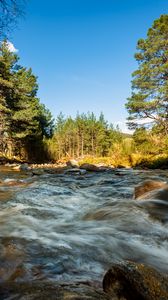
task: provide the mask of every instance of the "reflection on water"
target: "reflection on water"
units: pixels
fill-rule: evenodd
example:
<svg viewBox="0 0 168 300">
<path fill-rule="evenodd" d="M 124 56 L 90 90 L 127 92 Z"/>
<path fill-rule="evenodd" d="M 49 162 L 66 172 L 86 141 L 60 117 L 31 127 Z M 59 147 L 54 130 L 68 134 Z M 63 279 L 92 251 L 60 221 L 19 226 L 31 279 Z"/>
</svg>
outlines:
<svg viewBox="0 0 168 300">
<path fill-rule="evenodd" d="M 37 177 L 33 181 L 26 176 L 19 173 L 14 173 L 1 169 L 0 201 L 0 283 L 8 280 L 17 281 L 54 280 L 67 282 L 69 281 L 102 280 L 103 274 L 113 263 L 128 259 L 149 264 L 160 270 L 168 271 L 168 228 L 165 216 L 168 211 L 168 206 L 164 202 L 164 209 L 158 210 L 156 205 L 145 205 L 133 200 L 133 192 L 136 185 L 146 179 L 167 180 L 166 171 L 151 171 L 123 170 L 117 171 L 123 176 L 118 176 L 113 170 L 105 173 L 87 174 L 82 176 L 74 175 L 60 175 L 48 174 Z M 2 182 L 7 178 L 26 181 L 32 183 L 26 186 L 5 186 Z"/>
</svg>

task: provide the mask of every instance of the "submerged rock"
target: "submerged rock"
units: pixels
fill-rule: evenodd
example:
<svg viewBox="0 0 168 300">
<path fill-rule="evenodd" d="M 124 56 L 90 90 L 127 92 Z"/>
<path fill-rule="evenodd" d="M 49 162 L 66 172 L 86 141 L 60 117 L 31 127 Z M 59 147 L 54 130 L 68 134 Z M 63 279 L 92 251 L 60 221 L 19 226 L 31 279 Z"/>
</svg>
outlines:
<svg viewBox="0 0 168 300">
<path fill-rule="evenodd" d="M 22 278 L 23 277 L 24 269 L 22 265 L 25 256 L 24 252 L 25 251 L 21 249 L 14 243 L 13 243 L 12 239 L 8 238 L 4 238 L 1 240 L 1 244 L 0 263 L 0 282 L 1 284 L 5 282 L 6 281 L 12 281 L 18 278 Z"/>
<path fill-rule="evenodd" d="M 140 185 L 135 188 L 134 200 L 139 200 L 138 206 L 139 205 L 140 206 L 148 212 L 151 217 L 158 220 L 159 221 L 164 222 L 162 223 L 168 222 L 168 184 L 162 181 L 157 181 L 149 180 L 144 182 Z"/>
<path fill-rule="evenodd" d="M 148 266 L 127 261 L 127 262 L 120 264 L 114 265 L 105 275 L 103 281 L 103 290 L 111 296 L 111 299 L 140 300 L 168 300 L 168 277 L 158 272 L 154 269 Z"/>
<path fill-rule="evenodd" d="M 98 210 L 94 212 L 88 213 L 84 216 L 83 220 L 87 221 L 96 220 L 107 220 L 112 218 L 113 214 L 112 208 L 110 207 L 104 207 L 106 208 L 98 209 Z"/>
<path fill-rule="evenodd" d="M 148 180 L 144 182 L 136 187 L 135 188 L 134 195 L 134 199 L 143 199 L 152 191 L 160 189 L 168 189 L 168 186 L 166 182 L 160 181 Z"/>
<path fill-rule="evenodd" d="M 68 169 L 64 171 L 64 174 L 73 174 L 82 175 L 86 174 L 86 170 L 77 168 L 71 168 L 73 169 Z"/>
<path fill-rule="evenodd" d="M 32 174 L 35 175 L 43 175 L 44 174 L 44 170 L 42 169 L 32 169 Z"/>
<path fill-rule="evenodd" d="M 14 299 L 21 300 L 19 299 L 34 300 L 66 300 L 70 299 L 77 300 L 111 300 L 111 297 L 102 291 L 101 288 L 92 286 L 88 284 L 80 283 L 56 285 L 48 282 L 40 281 L 42 282 L 12 283 L 11 282 L 1 285 L 0 286 L 0 299 Z"/>
</svg>

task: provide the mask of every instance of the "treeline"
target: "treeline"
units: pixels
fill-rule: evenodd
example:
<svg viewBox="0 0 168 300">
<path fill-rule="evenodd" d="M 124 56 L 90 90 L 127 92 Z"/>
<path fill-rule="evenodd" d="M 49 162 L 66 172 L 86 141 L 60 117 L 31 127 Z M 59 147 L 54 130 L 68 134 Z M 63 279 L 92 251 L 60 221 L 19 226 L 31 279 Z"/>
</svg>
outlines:
<svg viewBox="0 0 168 300">
<path fill-rule="evenodd" d="M 53 120 L 50 111 L 41 103 L 37 97 L 38 85 L 36 76 L 33 74 L 31 69 L 27 69 L 18 64 L 19 59 L 17 55 L 10 52 L 7 40 L 1 44 L 0 49 L 0 154 L 10 157 L 18 157 L 22 159 L 33 160 L 45 159 L 45 154 L 43 144 L 44 137 L 49 137 L 52 135 L 53 127 Z"/>
<path fill-rule="evenodd" d="M 145 166 L 149 164 L 155 167 L 159 167 L 163 164 L 168 167 L 168 42 L 167 38 L 168 34 L 168 15 L 162 15 L 158 20 L 154 21 L 153 25 L 148 31 L 147 38 L 138 40 L 136 57 L 138 64 L 138 69 L 133 73 L 132 88 L 132 94 L 127 100 L 126 107 L 129 114 L 129 127 L 135 130 L 133 136 L 124 136 L 119 129 L 108 123 L 105 119 L 102 112 L 98 118 L 93 113 L 81 114 L 77 114 L 75 118 L 65 117 L 61 112 L 54 122 L 50 111 L 41 103 L 37 96 L 38 87 L 37 80 L 31 69 L 27 69 L 19 65 L 19 59 L 17 55 L 10 52 L 8 42 L 3 42 L 0 47 L 0 155 L 32 161 L 40 161 L 49 160 L 56 161 L 71 158 L 80 158 L 88 156 L 95 157 L 107 158 L 107 163 L 117 165 L 135 166 L 141 164 Z"/>
<path fill-rule="evenodd" d="M 56 119 L 54 134 L 52 139 L 48 140 L 47 145 L 48 152 L 50 157 L 53 157 L 57 160 L 67 157 L 82 157 L 88 155 L 97 156 L 109 156 L 115 143 L 122 141 L 123 136 L 118 127 L 114 128 L 112 124 L 109 125 L 105 119 L 103 113 L 100 114 L 99 118 L 96 117 L 93 112 L 88 114 L 77 114 L 75 118 L 69 117 L 65 117 L 61 112 Z"/>
<path fill-rule="evenodd" d="M 115 144 L 121 142 L 123 138 L 119 128 L 115 128 L 105 120 L 104 116 L 102 112 L 98 118 L 93 113 L 81 114 L 77 114 L 76 118 L 66 117 L 61 113 L 56 118 L 55 123 L 49 110 L 41 103 L 37 96 L 38 87 L 37 78 L 31 70 L 19 65 L 19 57 L 10 51 L 8 42 L 4 41 L 0 47 L 0 156 L 5 156 L 9 158 L 15 158 L 30 161 L 39 161 L 50 160 L 55 161 L 71 157 L 82 157 L 88 155 L 97 157 L 100 156 L 104 157 L 109 156 L 112 151 Z"/>
</svg>

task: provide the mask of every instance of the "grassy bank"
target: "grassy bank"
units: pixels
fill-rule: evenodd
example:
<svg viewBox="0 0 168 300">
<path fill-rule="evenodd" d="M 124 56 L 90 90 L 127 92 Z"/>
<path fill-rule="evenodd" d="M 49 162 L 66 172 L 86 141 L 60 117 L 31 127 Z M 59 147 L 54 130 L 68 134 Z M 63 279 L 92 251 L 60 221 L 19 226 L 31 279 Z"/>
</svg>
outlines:
<svg viewBox="0 0 168 300">
<path fill-rule="evenodd" d="M 116 168 L 119 167 L 137 168 L 162 169 L 167 169 L 168 167 L 168 155 L 164 154 L 156 155 L 145 155 L 138 153 L 131 153 L 133 154 L 125 155 L 121 155 L 115 154 L 109 157 L 102 157 L 86 156 L 82 158 L 77 159 L 79 164 L 80 165 L 84 163 L 94 164 L 98 164 L 106 166 L 112 166 Z M 70 159 L 65 157 L 61 162 L 65 162 Z"/>
<path fill-rule="evenodd" d="M 119 153 L 116 153 L 111 156 L 105 157 L 99 157 L 89 156 L 89 155 L 82 158 L 73 158 L 78 161 L 79 165 L 83 164 L 84 163 L 94 164 L 98 165 L 111 166 L 115 168 L 121 167 L 130 168 L 138 168 L 147 169 L 145 168 L 152 169 L 168 169 L 168 155 L 166 154 L 154 155 L 144 155 L 140 153 L 134 153 L 127 155 L 119 155 Z M 5 165 L 3 164 L 11 163 L 9 164 L 16 163 L 33 163 L 30 161 L 31 162 L 21 160 L 16 158 L 16 157 L 11 158 L 4 156 L 0 156 L 0 164 Z M 58 161 L 52 161 L 52 163 L 65 163 L 72 158 L 66 157 L 65 157 Z M 51 163 L 51 160 L 50 162 L 47 163 Z"/>
</svg>

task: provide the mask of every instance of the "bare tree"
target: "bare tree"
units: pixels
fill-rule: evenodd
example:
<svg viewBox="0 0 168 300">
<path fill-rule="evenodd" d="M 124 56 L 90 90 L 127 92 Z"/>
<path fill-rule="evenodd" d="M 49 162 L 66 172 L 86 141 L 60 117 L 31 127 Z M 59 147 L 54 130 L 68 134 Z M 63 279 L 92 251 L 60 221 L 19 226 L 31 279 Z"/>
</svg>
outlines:
<svg viewBox="0 0 168 300">
<path fill-rule="evenodd" d="M 13 27 L 16 26 L 19 17 L 20 17 L 24 15 L 24 8 L 26 0 L 0 0 L 0 39 L 7 37 L 7 36 Z"/>
</svg>

